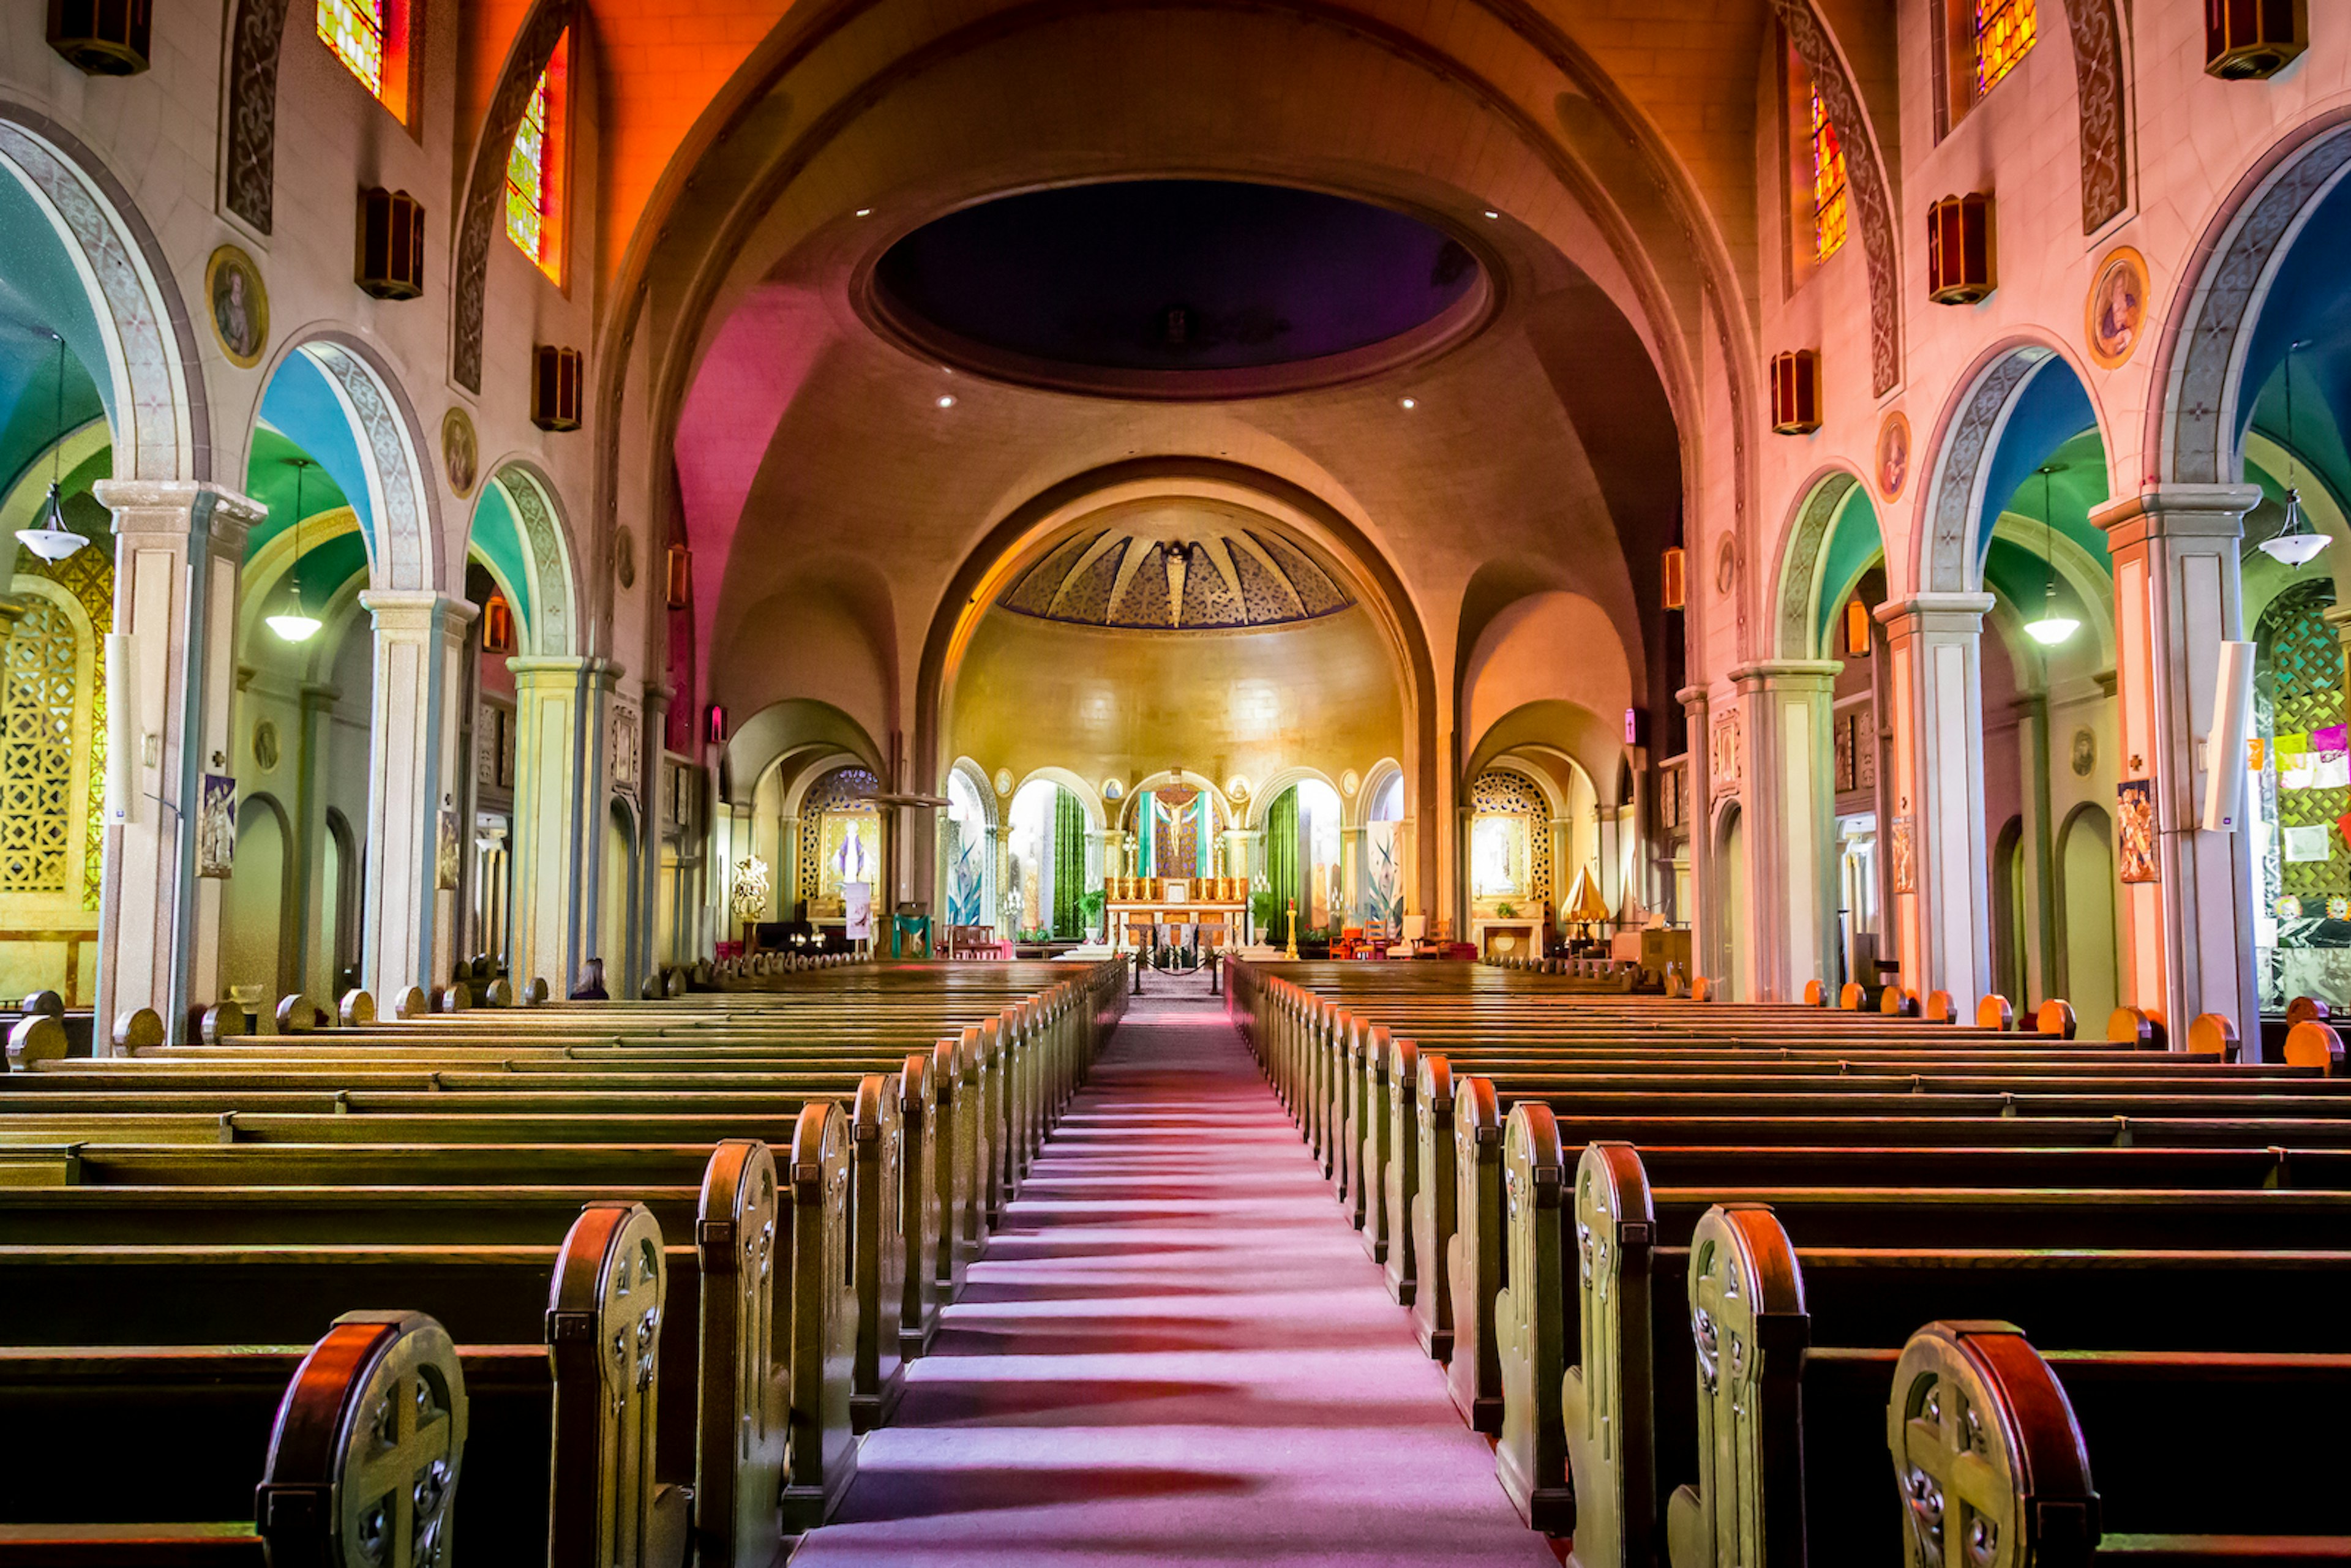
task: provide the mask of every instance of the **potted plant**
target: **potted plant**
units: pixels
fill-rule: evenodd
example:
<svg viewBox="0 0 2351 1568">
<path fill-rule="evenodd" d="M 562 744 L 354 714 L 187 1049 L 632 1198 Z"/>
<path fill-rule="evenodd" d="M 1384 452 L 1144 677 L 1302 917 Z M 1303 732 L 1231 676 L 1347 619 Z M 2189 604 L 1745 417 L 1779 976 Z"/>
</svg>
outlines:
<svg viewBox="0 0 2351 1568">
<path fill-rule="evenodd" d="M 1078 898 L 1078 907 L 1087 930 L 1100 939 L 1102 933 L 1101 923 L 1106 902 L 1103 890 L 1098 886 L 1089 889 Z"/>
<path fill-rule="evenodd" d="M 1514 904 L 1506 901 L 1496 904 L 1496 914 L 1499 918 L 1507 920 L 1516 918 L 1518 912 Z"/>
<path fill-rule="evenodd" d="M 1278 912 L 1274 897 L 1270 890 L 1258 890 L 1250 894 L 1250 911 L 1253 928 L 1260 943 L 1275 942 L 1278 935 L 1273 929 Z"/>
</svg>

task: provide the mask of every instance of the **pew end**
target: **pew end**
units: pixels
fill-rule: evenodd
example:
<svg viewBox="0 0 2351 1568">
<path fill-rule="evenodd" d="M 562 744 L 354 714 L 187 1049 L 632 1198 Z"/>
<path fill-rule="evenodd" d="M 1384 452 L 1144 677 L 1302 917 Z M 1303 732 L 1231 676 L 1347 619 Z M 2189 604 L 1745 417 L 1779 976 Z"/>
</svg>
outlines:
<svg viewBox="0 0 2351 1568">
<path fill-rule="evenodd" d="M 1952 1024 L 1958 1021 L 1957 1003 L 1952 995 L 1948 990 L 1935 989 L 1929 992 L 1925 1000 L 1923 1012 L 1924 1021 L 1941 1024 Z"/>
<path fill-rule="evenodd" d="M 2168 1049 L 2168 1032 L 2160 1013 L 2129 1005 L 2116 1007 L 2110 1014 L 2105 1037 L 2108 1042 L 2125 1045 L 2136 1050 L 2160 1051 Z"/>
<path fill-rule="evenodd" d="M 2324 1076 L 2332 1078 L 2345 1075 L 2345 1054 L 2343 1039 L 2332 1025 L 2314 1018 L 2296 1023 L 2288 1030 L 2283 1048 L 2283 1059 L 2288 1066 L 2315 1069 Z"/>
<path fill-rule="evenodd" d="M 1985 996 L 1977 1006 L 1975 1016 L 1976 1028 L 2008 1033 L 2015 1028 L 2015 1011 L 2006 998 L 1995 993 Z"/>
<path fill-rule="evenodd" d="M 2233 1021 L 2224 1015 L 2217 1013 L 2203 1013 L 2191 1021 L 2187 1039 L 2187 1054 L 2200 1059 L 2232 1063 L 2241 1060 L 2241 1042 Z"/>
<path fill-rule="evenodd" d="M 2071 1004 L 2061 998 L 2052 998 L 2043 1002 L 2034 1015 L 2034 1032 L 2044 1037 L 2071 1040 L 2076 1037 L 2077 1019 Z"/>
</svg>

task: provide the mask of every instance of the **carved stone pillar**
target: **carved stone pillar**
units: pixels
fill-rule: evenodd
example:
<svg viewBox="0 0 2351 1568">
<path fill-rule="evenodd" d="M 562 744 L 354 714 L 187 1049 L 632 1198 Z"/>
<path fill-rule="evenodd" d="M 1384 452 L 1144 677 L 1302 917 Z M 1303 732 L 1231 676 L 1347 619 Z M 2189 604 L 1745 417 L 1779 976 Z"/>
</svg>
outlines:
<svg viewBox="0 0 2351 1568">
<path fill-rule="evenodd" d="M 593 658 L 520 656 L 507 661 L 516 681 L 517 768 L 514 806 L 512 946 L 509 967 L 518 982 L 543 978 L 553 994 L 566 994 L 579 965 L 590 907 L 586 900 L 587 863 L 593 861 L 601 812 L 590 810 L 601 799 L 590 789 L 596 768 L 588 753 L 598 729 L 593 710 L 601 698 L 596 676 L 607 665 Z M 720 899 L 731 894 L 731 874 Z"/>
<path fill-rule="evenodd" d="M 333 710 L 341 695 L 336 687 L 305 683 L 298 693 L 300 720 L 297 758 L 294 862 L 301 868 L 296 974 L 305 993 L 323 1001 L 335 997 L 336 938 L 340 888 L 323 875 L 326 841 L 326 751 L 329 743 Z"/>
<path fill-rule="evenodd" d="M 773 890 L 769 910 L 772 917 L 781 921 L 792 918 L 799 899 L 805 895 L 799 882 L 799 843 L 801 822 L 798 814 L 787 814 L 777 819 L 774 862 L 770 868 L 770 885 Z"/>
<path fill-rule="evenodd" d="M 1685 713 L 1686 753 L 1683 785 L 1688 841 L 1690 907 L 1677 912 L 1691 929 L 1694 967 L 1711 976 L 1722 974 L 1718 910 L 1719 900 L 1711 880 L 1712 822 L 1710 751 L 1709 692 L 1704 685 L 1693 685 L 1676 693 Z"/>
<path fill-rule="evenodd" d="M 669 807 L 662 789 L 666 717 L 674 690 L 665 685 L 648 682 L 641 695 L 637 772 L 633 783 L 640 804 L 640 866 L 636 921 L 641 974 L 653 974 L 672 956 L 659 950 L 659 912 L 661 901 L 661 870 L 664 824 L 668 820 Z"/>
<path fill-rule="evenodd" d="M 99 481 L 94 494 L 113 513 L 117 556 L 113 625 L 129 638 L 130 681 L 111 671 L 116 703 L 130 684 L 137 709 L 114 725 L 133 738 L 132 800 L 109 800 L 101 885 L 96 1004 L 100 1041 L 109 1040 L 115 1018 L 143 1006 L 162 1014 L 173 1044 L 184 1041 L 190 1006 L 215 1001 L 220 886 L 195 876 L 203 776 L 228 771 L 235 612 L 246 529 L 266 514 L 258 502 L 211 484 L 118 480 Z"/>
<path fill-rule="evenodd" d="M 1874 613 L 1887 633 L 1894 716 L 1894 816 L 1880 840 L 1894 871 L 1894 909 L 1903 983 L 1924 995 L 1930 988 L 1949 990 L 1965 1015 L 1991 989 L 1989 850 L 1984 829 L 1980 646 L 1982 619 L 1994 601 L 1990 594 L 1932 593 L 1881 604 Z"/>
<path fill-rule="evenodd" d="M 2031 693 L 2019 695 L 2016 717 L 2022 810 L 2020 838 L 2021 873 L 2017 915 L 2023 966 L 2017 981 L 2019 995 L 2009 998 L 2020 1010 L 2053 994 L 2055 924 L 2053 908 L 2054 831 L 2050 787 L 2052 758 L 2046 693 Z"/>
<path fill-rule="evenodd" d="M 1831 977 L 1837 936 L 1831 712 L 1834 685 L 1842 666 L 1835 661 L 1780 661 L 1747 665 L 1731 673 L 1747 722 L 1749 765 L 1745 798 L 1757 1000 L 1797 1001 L 1807 981 Z"/>
<path fill-rule="evenodd" d="M 2244 513 L 2261 498 L 2256 486 L 2176 485 L 2145 491 L 2093 509 L 2091 520 L 2105 531 L 2115 575 L 2120 782 L 2150 782 L 2154 881 L 2125 882 L 2117 902 L 2126 964 L 2117 991 L 2120 1001 L 2163 1012 L 2175 1049 L 2184 1049 L 2189 1020 L 2214 1011 L 2234 1020 L 2248 1059 L 2259 1056 L 2259 998 L 2254 972 L 2251 863 L 2258 850 L 2244 829 L 2205 833 L 2199 827 L 2204 782 L 2203 744 L 2212 727 L 2219 644 L 2242 634 L 2239 550 Z M 2126 869 L 2141 831 L 2118 800 L 2119 869 Z"/>
<path fill-rule="evenodd" d="M 459 659 L 466 627 L 479 611 L 466 601 L 432 591 L 369 591 L 359 597 L 374 620 L 373 696 L 370 751 L 370 815 L 362 972 L 379 998 L 389 998 L 407 986 L 430 984 L 450 974 L 455 953 L 455 889 L 438 886 L 444 812 L 455 817 L 456 771 L 459 766 L 457 701 L 463 673 Z M 453 821 L 455 853 L 463 855 L 471 832 Z"/>
</svg>

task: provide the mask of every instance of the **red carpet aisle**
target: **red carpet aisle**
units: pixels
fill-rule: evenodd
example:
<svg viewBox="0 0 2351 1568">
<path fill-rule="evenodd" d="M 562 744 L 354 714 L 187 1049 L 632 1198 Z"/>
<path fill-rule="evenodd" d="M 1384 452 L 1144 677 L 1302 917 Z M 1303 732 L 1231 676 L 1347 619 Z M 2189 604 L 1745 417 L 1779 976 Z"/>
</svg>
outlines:
<svg viewBox="0 0 2351 1568">
<path fill-rule="evenodd" d="M 1152 980 L 1162 996 L 1138 998 L 942 1327 L 933 1354 L 914 1364 L 896 1424 L 871 1437 L 839 1520 L 803 1542 L 794 1568 L 872 1564 L 1245 1563 L 1557 1565 L 1543 1540 L 1520 1525 L 1495 1478 L 1490 1448 L 1455 1415 L 1438 1365 L 1427 1360 L 1217 1002 L 1163 998 L 1204 984 Z"/>
</svg>

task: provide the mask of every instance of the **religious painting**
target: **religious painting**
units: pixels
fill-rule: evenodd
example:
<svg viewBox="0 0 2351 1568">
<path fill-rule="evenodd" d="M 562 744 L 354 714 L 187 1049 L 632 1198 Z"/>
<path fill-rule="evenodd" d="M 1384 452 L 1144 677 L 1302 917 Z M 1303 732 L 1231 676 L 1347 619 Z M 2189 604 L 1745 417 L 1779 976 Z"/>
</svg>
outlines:
<svg viewBox="0 0 2351 1568">
<path fill-rule="evenodd" d="M 281 762 L 281 746 L 279 733 L 274 722 L 265 718 L 256 723 L 252 740 L 252 754 L 256 764 L 264 773 L 274 773 Z"/>
<path fill-rule="evenodd" d="M 1528 820 L 1520 815 L 1479 815 L 1473 820 L 1471 831 L 1472 894 L 1478 898 L 1509 897 L 1527 892 Z"/>
<path fill-rule="evenodd" d="M 2149 288 L 2147 267 L 2138 253 L 2127 246 L 2112 251 L 2100 267 L 2088 296 L 2085 324 L 2088 350 L 2095 362 L 2110 371 L 2128 361 L 2143 334 Z"/>
<path fill-rule="evenodd" d="M 845 935 L 851 940 L 872 940 L 873 936 L 872 888 L 869 882 L 859 881 L 841 883 Z"/>
<path fill-rule="evenodd" d="M 1742 755 L 1740 715 L 1734 711 L 1719 721 L 1713 727 L 1710 768 L 1714 793 L 1718 795 L 1737 790 L 1740 784 Z"/>
<path fill-rule="evenodd" d="M 438 812 L 435 870 L 435 888 L 441 891 L 455 891 L 460 884 L 463 847 L 457 812 L 453 810 L 443 810 Z"/>
<path fill-rule="evenodd" d="M 2123 883 L 2153 883 L 2160 880 L 2157 857 L 2157 829 L 2152 781 L 2147 779 L 2126 780 L 2117 785 L 2118 876 Z"/>
<path fill-rule="evenodd" d="M 1898 497 L 1906 485 L 1910 464 L 1911 433 L 1907 418 L 1900 411 L 1889 413 L 1882 423 L 1876 448 L 1876 470 L 1879 492 L 1883 500 L 1891 501 Z"/>
<path fill-rule="evenodd" d="M 1157 874 L 1185 876 L 1196 874 L 1200 864 L 1200 790 L 1191 786 L 1172 785 L 1156 788 L 1149 793 L 1153 868 Z"/>
<path fill-rule="evenodd" d="M 1728 596 L 1736 583 L 1738 563 L 1735 536 L 1726 532 L 1718 549 L 1715 573 L 1715 580 L 1719 594 Z"/>
<path fill-rule="evenodd" d="M 2094 731 L 2086 727 L 2075 730 L 2071 745 L 2070 764 L 2072 770 L 2076 777 L 2087 777 L 2095 767 L 2096 760 L 2096 737 Z"/>
<path fill-rule="evenodd" d="M 770 888 L 769 869 L 767 862 L 755 855 L 738 862 L 735 867 L 730 903 L 738 920 L 749 922 L 759 917 L 767 912 Z"/>
<path fill-rule="evenodd" d="M 1908 894 L 1917 892 L 1917 883 L 1912 820 L 1907 815 L 1895 818 L 1891 823 L 1890 844 L 1895 893 Z"/>
<path fill-rule="evenodd" d="M 469 416 L 462 407 L 452 406 L 444 414 L 441 429 L 442 445 L 445 476 L 452 492 L 460 498 L 470 497 L 478 476 L 478 446 L 476 434 Z"/>
<path fill-rule="evenodd" d="M 256 369 L 264 356 L 268 336 L 268 305 L 261 277 L 252 258 L 238 246 L 225 244 L 214 252 L 207 265 L 205 289 L 215 336 L 227 358 L 239 368 Z"/>
<path fill-rule="evenodd" d="M 1848 714 L 1837 716 L 1833 728 L 1834 789 L 1841 794 L 1852 791 L 1858 787 L 1857 755 L 1859 737 L 1858 716 Z"/>
<path fill-rule="evenodd" d="M 232 876 L 237 833 L 237 784 L 234 777 L 207 774 L 202 778 L 197 829 L 197 875 L 202 878 L 226 879 Z"/>
<path fill-rule="evenodd" d="M 879 870 L 879 815 L 869 808 L 828 810 L 822 822 L 822 882 L 827 894 L 845 896 L 844 889 L 852 883 L 872 883 Z"/>
<path fill-rule="evenodd" d="M 1401 824 L 1395 821 L 1374 821 L 1366 825 L 1364 838 L 1366 900 L 1366 916 L 1371 920 L 1391 927 L 1401 914 L 1401 874 L 1398 855 L 1398 840 Z"/>
</svg>

